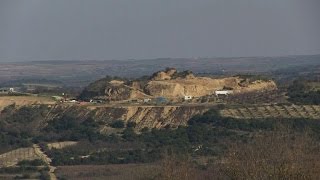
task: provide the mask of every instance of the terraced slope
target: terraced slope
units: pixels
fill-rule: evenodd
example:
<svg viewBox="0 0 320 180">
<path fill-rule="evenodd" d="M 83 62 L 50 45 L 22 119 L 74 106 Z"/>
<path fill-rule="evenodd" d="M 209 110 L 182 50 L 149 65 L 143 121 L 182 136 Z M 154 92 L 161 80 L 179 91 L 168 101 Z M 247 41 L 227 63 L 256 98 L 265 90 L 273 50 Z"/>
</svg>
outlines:
<svg viewBox="0 0 320 180">
<path fill-rule="evenodd" d="M 221 111 L 221 115 L 225 117 L 230 117 L 240 119 L 266 118 L 299 118 L 316 119 L 320 119 L 320 106 L 310 105 L 275 105 L 273 106 L 260 106 L 246 107 L 227 109 Z"/>
<path fill-rule="evenodd" d="M 31 160 L 40 159 L 40 158 L 37 153 L 36 153 L 34 148 L 20 148 L 0 155 L 0 168 L 2 167 L 6 167 L 15 166 L 19 161 L 26 160 Z"/>
<path fill-rule="evenodd" d="M 54 100 L 48 97 L 27 96 L 1 96 L 0 99 L 0 111 L 5 107 L 10 105 L 13 104 L 20 106 L 39 104 L 43 104 L 52 105 L 56 103 Z"/>
<path fill-rule="evenodd" d="M 45 154 L 38 144 L 33 144 L 33 146 L 28 148 L 21 148 L 14 150 L 8 152 L 0 155 L 0 168 L 4 167 L 8 167 L 15 166 L 21 161 L 26 160 L 31 160 L 40 159 L 46 163 L 49 169 L 49 175 L 51 180 L 56 180 L 57 178 L 54 173 L 56 168 L 57 167 L 55 167 L 51 165 L 52 160 Z M 62 149 L 68 146 L 72 146 L 78 142 L 69 141 L 65 141 L 67 142 L 61 142 L 49 143 L 48 146 L 50 149 L 53 148 Z"/>
</svg>

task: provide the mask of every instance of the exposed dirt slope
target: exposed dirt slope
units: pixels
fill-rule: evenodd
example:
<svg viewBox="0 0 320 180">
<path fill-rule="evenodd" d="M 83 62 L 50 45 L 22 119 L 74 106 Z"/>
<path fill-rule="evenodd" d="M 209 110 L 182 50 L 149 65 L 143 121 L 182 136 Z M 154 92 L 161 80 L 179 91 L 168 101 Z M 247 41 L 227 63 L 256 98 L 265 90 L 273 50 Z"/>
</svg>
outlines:
<svg viewBox="0 0 320 180">
<path fill-rule="evenodd" d="M 55 117 L 61 116 L 68 113 L 76 114 L 79 121 L 85 120 L 85 119 L 90 117 L 102 124 L 108 125 L 116 120 L 122 120 L 126 122 L 135 122 L 137 126 L 136 127 L 137 129 L 148 128 L 162 128 L 166 126 L 177 127 L 181 125 L 186 125 L 188 120 L 197 114 L 201 114 L 207 111 L 208 109 L 207 107 L 199 106 L 134 106 L 112 107 L 99 107 L 85 108 L 77 106 L 55 106 L 51 108 L 53 108 L 47 116 L 43 126 L 49 121 L 50 121 Z"/>
<path fill-rule="evenodd" d="M 98 108 L 97 110 L 96 108 L 94 118 L 104 122 L 109 123 L 114 120 L 118 120 L 120 119 L 126 122 L 134 122 L 137 124 L 137 128 L 141 129 L 145 127 L 150 128 L 162 128 L 168 125 L 172 127 L 177 127 L 180 125 L 186 125 L 188 120 L 195 115 L 205 113 L 208 109 L 204 107 L 190 107 L 168 106 L 162 107 L 134 106 L 129 107 L 120 107 L 116 108 L 114 107 Z"/>
</svg>

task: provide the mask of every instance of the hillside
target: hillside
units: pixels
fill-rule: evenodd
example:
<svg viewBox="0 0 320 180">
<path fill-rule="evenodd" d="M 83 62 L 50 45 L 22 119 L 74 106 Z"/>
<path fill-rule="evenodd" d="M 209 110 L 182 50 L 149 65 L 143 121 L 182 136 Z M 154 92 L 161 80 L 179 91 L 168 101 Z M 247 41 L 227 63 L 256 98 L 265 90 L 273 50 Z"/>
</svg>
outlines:
<svg viewBox="0 0 320 180">
<path fill-rule="evenodd" d="M 268 91 L 277 89 L 276 83 L 271 80 L 263 80 L 257 79 L 251 80 L 250 77 L 243 77 L 237 76 L 221 78 L 201 77 L 197 77 L 190 71 L 179 72 L 173 68 L 167 68 L 166 70 L 157 72 L 147 78 L 130 81 L 122 80 L 111 80 L 107 78 L 99 80 L 91 84 L 84 90 L 80 96 L 81 99 L 101 99 L 114 101 L 135 99 L 150 98 L 164 97 L 171 100 L 180 101 L 184 96 L 201 97 L 211 95 L 217 90 L 230 89 L 232 90 L 234 94 L 238 94 L 252 92 Z"/>
</svg>

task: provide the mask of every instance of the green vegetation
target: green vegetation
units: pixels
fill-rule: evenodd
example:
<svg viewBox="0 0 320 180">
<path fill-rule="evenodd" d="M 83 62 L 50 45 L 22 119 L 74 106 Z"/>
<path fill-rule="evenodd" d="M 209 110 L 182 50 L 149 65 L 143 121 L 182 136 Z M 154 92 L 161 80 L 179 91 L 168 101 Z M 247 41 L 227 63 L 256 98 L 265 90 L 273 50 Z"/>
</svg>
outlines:
<svg viewBox="0 0 320 180">
<path fill-rule="evenodd" d="M 314 88 L 310 86 L 310 82 L 302 80 L 296 80 L 291 84 L 293 85 L 289 86 L 288 91 L 289 101 L 296 103 L 303 104 L 311 104 L 320 105 L 320 90 L 313 90 Z"/>
<path fill-rule="evenodd" d="M 23 167 L 30 166 L 46 166 L 46 163 L 43 161 L 39 159 L 34 159 L 36 160 L 25 160 L 21 161 L 16 165 L 21 166 L 25 166 Z"/>
<path fill-rule="evenodd" d="M 45 114 L 47 110 L 46 106 L 33 107 L 31 106 L 19 108 L 18 111 L 15 107 L 15 104 L 7 107 L 1 112 L 0 123 L 0 151 L 3 149 L 21 147 L 27 147 L 32 144 L 32 140 L 36 135 L 36 128 L 33 123 L 35 120 L 39 120 L 43 119 Z"/>
<path fill-rule="evenodd" d="M 113 128 L 124 128 L 125 126 L 125 124 L 123 120 L 117 120 L 113 122 L 109 125 Z"/>
<path fill-rule="evenodd" d="M 309 129 L 311 133 L 318 137 L 320 130 L 320 122 L 301 119 L 258 119 L 242 120 L 230 118 L 224 118 L 220 116 L 217 110 L 211 110 L 203 115 L 196 116 L 189 121 L 189 125 L 185 127 L 182 126 L 175 129 L 168 128 L 160 129 L 143 130 L 140 134 L 136 134 L 133 127 L 128 127 L 119 135 L 114 134 L 89 140 L 92 145 L 102 142 L 108 143 L 113 147 L 119 148 L 107 149 L 103 148 L 91 149 L 77 147 L 60 150 L 47 150 L 48 155 L 53 158 L 53 165 L 76 165 L 83 164 L 87 165 L 100 164 L 115 164 L 138 163 L 148 163 L 157 161 L 162 158 L 163 153 L 169 150 L 175 153 L 189 155 L 193 157 L 205 156 L 210 157 L 216 157 L 223 156 L 228 149 L 230 143 L 241 142 L 245 142 L 249 141 L 251 136 L 263 132 L 271 132 L 276 131 L 279 126 L 284 126 L 297 132 L 302 132 L 306 129 Z M 92 136 L 95 134 L 94 131 L 81 131 L 81 124 L 77 125 L 71 122 L 62 126 L 48 125 L 60 133 L 71 131 L 78 132 L 73 136 L 63 135 L 63 137 L 74 137 L 79 133 L 83 134 L 78 136 L 79 139 L 86 139 L 85 134 Z M 139 146 L 130 146 L 127 148 L 121 148 L 124 143 L 128 143 L 139 144 Z M 57 124 L 64 124 L 62 121 Z"/>
</svg>

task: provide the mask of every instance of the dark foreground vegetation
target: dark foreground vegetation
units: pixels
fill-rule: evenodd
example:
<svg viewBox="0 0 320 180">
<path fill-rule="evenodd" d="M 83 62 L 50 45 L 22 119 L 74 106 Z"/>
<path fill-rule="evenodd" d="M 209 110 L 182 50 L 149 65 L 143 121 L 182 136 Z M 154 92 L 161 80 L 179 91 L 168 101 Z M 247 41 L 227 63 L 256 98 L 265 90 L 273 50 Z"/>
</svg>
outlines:
<svg viewBox="0 0 320 180">
<path fill-rule="evenodd" d="M 134 123 L 125 124 L 115 121 L 111 126 L 122 131 L 108 135 L 103 135 L 98 132 L 99 123 L 92 119 L 79 120 L 76 115 L 71 112 L 55 119 L 43 127 L 33 120 L 41 118 L 47 111 L 46 107 L 28 107 L 20 108 L 18 112 L 12 113 L 14 106 L 6 108 L 2 113 L 1 120 L 1 149 L 3 150 L 15 147 L 24 147 L 29 146 L 33 143 L 40 143 L 47 153 L 53 160 L 52 165 L 56 166 L 77 165 L 86 165 L 90 166 L 118 164 L 156 164 L 156 174 L 153 169 L 140 175 L 150 179 L 210 179 L 214 177 L 226 179 L 316 179 L 320 177 L 319 170 L 320 154 L 319 143 L 320 121 L 304 119 L 258 119 L 243 120 L 221 117 L 218 112 L 218 107 L 209 111 L 203 115 L 194 116 L 189 122 L 188 126 L 175 128 L 168 127 L 164 129 L 143 129 L 140 133 L 136 132 Z M 63 141 L 68 140 L 79 141 L 77 145 L 60 150 L 56 149 L 49 149 L 44 145 L 48 142 Z M 30 162 L 20 162 L 24 166 Z M 30 128 L 27 124 L 33 124 Z M 135 172 L 138 174 L 143 172 Z"/>
<path fill-rule="evenodd" d="M 73 165 L 88 165 L 133 164 L 157 164 L 153 169 L 136 171 L 134 177 L 149 179 L 260 179 L 318 179 L 320 175 L 319 171 L 320 165 L 320 149 L 319 142 L 320 122 L 302 119 L 289 120 L 285 119 L 279 120 L 268 119 L 262 120 L 238 120 L 220 117 L 216 110 L 212 110 L 201 116 L 197 116 L 191 119 L 188 126 L 175 129 L 168 128 L 159 130 L 155 129 L 150 130 L 146 129 L 137 135 L 131 127 L 127 128 L 119 135 L 110 135 L 108 139 L 82 142 L 76 146 L 61 150 L 47 150 L 48 154 L 53 158 L 53 164 L 58 166 Z"/>
<path fill-rule="evenodd" d="M 46 163 L 41 160 L 35 159 L 37 160 L 24 160 L 19 162 L 16 167 L 10 167 L 0 168 L 0 179 L 7 179 L 10 177 L 12 177 L 12 179 L 35 179 L 46 180 L 50 180 L 49 174 L 48 173 L 49 169 L 46 165 Z"/>
<path fill-rule="evenodd" d="M 319 105 L 320 103 L 320 83 L 319 79 L 310 80 L 306 80 L 300 79 L 299 80 L 295 80 L 292 84 L 288 89 L 288 95 L 290 98 L 288 99 L 292 102 L 300 104 L 312 104 Z"/>
</svg>

